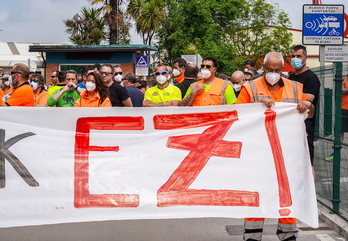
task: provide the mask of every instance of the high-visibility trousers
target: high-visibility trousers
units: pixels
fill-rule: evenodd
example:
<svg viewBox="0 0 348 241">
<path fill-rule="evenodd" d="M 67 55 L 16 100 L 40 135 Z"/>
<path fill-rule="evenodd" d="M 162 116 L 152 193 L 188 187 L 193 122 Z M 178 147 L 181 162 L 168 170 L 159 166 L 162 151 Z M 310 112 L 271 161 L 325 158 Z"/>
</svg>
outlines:
<svg viewBox="0 0 348 241">
<path fill-rule="evenodd" d="M 282 218 L 278 219 L 278 224 L 277 235 L 279 239 L 279 240 L 284 241 L 296 240 L 298 236 L 298 231 L 296 223 L 296 218 Z M 247 218 L 245 219 L 244 228 L 244 237 L 243 235 L 244 240 L 249 241 L 257 241 L 261 240 L 263 229 L 264 222 L 265 218 Z"/>
</svg>

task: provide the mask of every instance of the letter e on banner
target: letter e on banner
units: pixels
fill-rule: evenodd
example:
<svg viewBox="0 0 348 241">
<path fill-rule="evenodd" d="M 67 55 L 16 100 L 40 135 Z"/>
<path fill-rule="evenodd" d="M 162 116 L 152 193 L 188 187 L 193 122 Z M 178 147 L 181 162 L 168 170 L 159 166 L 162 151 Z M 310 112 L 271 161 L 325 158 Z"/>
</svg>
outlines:
<svg viewBox="0 0 348 241">
<path fill-rule="evenodd" d="M 117 146 L 90 146 L 90 130 L 144 130 L 144 121 L 143 117 L 87 117 L 77 119 L 75 142 L 75 165 L 74 170 L 75 174 L 74 195 L 74 205 L 76 208 L 97 207 L 139 207 L 139 195 L 135 194 L 91 194 L 89 190 L 89 151 L 113 151 L 117 152 L 120 148 Z"/>
</svg>

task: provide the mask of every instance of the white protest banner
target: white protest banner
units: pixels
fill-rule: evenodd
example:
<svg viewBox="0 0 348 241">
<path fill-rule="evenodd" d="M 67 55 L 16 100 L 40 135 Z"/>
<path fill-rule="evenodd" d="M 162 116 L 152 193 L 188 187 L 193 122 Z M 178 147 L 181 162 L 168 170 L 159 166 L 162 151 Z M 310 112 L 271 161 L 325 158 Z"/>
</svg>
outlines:
<svg viewBox="0 0 348 241">
<path fill-rule="evenodd" d="M 316 196 L 309 158 L 303 115 L 297 113 L 295 104 L 277 103 L 270 111 L 261 104 L 253 104 L 201 107 L 135 108 L 44 108 L 16 107 L 0 108 L 0 208 L 1 214 L 0 227 L 5 227 L 105 220 L 215 217 L 241 218 L 246 217 L 264 217 L 268 218 L 295 217 L 313 227 L 318 227 Z"/>
</svg>

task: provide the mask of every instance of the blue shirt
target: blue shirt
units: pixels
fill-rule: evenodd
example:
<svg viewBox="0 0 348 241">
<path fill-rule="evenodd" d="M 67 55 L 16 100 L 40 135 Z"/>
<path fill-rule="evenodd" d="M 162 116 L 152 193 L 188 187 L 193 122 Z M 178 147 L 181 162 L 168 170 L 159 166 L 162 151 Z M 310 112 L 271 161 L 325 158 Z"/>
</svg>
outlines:
<svg viewBox="0 0 348 241">
<path fill-rule="evenodd" d="M 132 102 L 134 108 L 135 107 L 142 107 L 143 100 L 144 98 L 144 94 L 135 86 L 130 86 L 125 89 L 127 90 Z"/>
</svg>

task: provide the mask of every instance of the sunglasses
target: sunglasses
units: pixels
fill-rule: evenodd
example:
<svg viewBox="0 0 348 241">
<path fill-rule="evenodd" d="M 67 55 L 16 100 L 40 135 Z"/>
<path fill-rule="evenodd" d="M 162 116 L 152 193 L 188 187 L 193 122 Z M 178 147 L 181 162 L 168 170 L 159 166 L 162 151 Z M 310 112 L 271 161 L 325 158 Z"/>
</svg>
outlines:
<svg viewBox="0 0 348 241">
<path fill-rule="evenodd" d="M 40 80 L 36 79 L 30 79 L 30 82 L 42 82 Z"/>
<path fill-rule="evenodd" d="M 121 75 L 124 73 L 122 72 L 115 72 L 115 75 L 119 75 L 117 74 Z"/>
<path fill-rule="evenodd" d="M 20 74 L 22 73 L 20 72 L 12 72 L 11 70 L 11 75 Z"/>
<path fill-rule="evenodd" d="M 201 64 L 201 68 L 205 68 L 210 69 L 214 66 L 208 65 L 207 65 Z"/>
<path fill-rule="evenodd" d="M 54 78 L 58 76 L 50 76 L 50 78 Z"/>
<path fill-rule="evenodd" d="M 167 73 L 167 71 L 164 71 L 160 72 L 155 72 L 155 75 L 163 75 Z"/>
<path fill-rule="evenodd" d="M 100 74 L 103 75 L 108 75 L 113 73 L 110 72 L 104 72 L 100 71 Z"/>
</svg>

